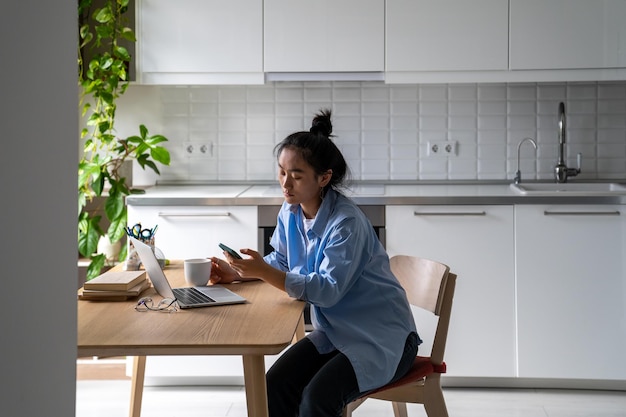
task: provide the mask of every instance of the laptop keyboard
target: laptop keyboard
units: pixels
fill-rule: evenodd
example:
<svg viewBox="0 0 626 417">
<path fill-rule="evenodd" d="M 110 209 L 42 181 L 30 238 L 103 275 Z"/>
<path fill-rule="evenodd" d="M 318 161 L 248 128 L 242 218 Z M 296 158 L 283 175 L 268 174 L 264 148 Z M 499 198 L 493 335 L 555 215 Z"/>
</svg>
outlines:
<svg viewBox="0 0 626 417">
<path fill-rule="evenodd" d="M 184 288 L 174 288 L 173 292 L 175 296 L 178 301 L 184 304 L 212 303 L 216 301 L 196 289 L 192 287 L 186 287 Z"/>
</svg>

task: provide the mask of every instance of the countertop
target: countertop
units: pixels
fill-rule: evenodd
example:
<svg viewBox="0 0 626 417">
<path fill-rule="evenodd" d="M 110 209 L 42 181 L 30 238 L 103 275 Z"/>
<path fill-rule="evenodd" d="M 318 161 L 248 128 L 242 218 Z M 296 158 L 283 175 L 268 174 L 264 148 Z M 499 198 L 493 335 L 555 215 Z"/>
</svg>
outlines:
<svg viewBox="0 0 626 417">
<path fill-rule="evenodd" d="M 587 195 L 562 193 L 556 193 L 548 195 L 523 195 L 512 188 L 509 182 L 485 183 L 481 182 L 391 183 L 361 182 L 344 191 L 360 205 L 413 205 L 458 204 L 462 205 L 481 204 L 626 204 L 626 193 L 599 194 L 595 193 Z M 201 206 L 224 205 L 280 205 L 284 200 L 279 186 L 274 183 L 237 183 L 228 184 L 220 183 L 194 184 L 158 184 L 146 189 L 144 194 L 131 194 L 126 200 L 128 205 L 145 206 Z"/>
</svg>

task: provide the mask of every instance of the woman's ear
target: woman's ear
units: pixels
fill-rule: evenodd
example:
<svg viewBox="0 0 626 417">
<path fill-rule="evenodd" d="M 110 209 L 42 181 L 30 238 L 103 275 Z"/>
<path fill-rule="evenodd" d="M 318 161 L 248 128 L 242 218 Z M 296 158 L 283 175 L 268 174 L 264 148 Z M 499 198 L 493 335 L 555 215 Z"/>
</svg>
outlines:
<svg viewBox="0 0 626 417">
<path fill-rule="evenodd" d="M 330 181 L 332 177 L 332 169 L 329 169 L 324 173 L 319 176 L 319 184 L 321 188 L 324 188 Z"/>
</svg>

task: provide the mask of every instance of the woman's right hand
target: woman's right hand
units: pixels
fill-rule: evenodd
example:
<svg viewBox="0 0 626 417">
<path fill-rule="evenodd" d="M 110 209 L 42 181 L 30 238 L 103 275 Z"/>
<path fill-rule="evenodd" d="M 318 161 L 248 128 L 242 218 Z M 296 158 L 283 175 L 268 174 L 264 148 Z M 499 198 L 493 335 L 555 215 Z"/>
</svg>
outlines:
<svg viewBox="0 0 626 417">
<path fill-rule="evenodd" d="M 230 266 L 228 262 L 222 259 L 215 257 L 211 257 L 212 267 L 211 269 L 210 280 L 209 279 L 210 284 L 215 284 L 220 283 L 225 284 L 234 282 L 242 279 L 237 272 Z"/>
</svg>

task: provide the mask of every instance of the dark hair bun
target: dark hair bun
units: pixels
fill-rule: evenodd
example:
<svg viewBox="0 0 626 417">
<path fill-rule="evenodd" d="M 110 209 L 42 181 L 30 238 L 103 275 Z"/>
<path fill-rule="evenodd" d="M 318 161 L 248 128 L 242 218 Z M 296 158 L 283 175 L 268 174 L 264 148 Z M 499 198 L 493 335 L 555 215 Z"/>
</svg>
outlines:
<svg viewBox="0 0 626 417">
<path fill-rule="evenodd" d="M 312 122 L 312 125 L 309 131 L 314 134 L 320 134 L 326 137 L 331 137 L 332 131 L 331 114 L 331 110 L 325 109 L 316 114 Z"/>
</svg>

